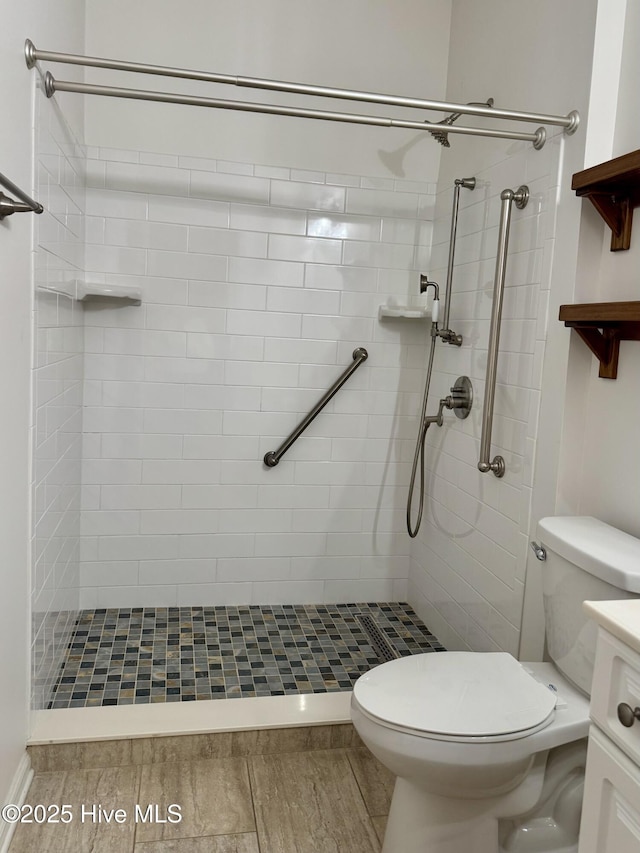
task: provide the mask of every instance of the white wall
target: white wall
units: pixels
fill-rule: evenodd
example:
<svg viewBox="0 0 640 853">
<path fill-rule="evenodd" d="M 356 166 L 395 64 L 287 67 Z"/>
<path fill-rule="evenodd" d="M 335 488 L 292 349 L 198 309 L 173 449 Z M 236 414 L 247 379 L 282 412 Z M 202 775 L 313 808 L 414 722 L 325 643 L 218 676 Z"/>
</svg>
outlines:
<svg viewBox="0 0 640 853">
<path fill-rule="evenodd" d="M 34 279 L 34 361 L 33 380 L 31 609 L 32 615 L 32 708 L 46 708 L 75 624 L 79 600 L 80 501 L 81 483 L 83 346 L 83 315 L 81 307 L 66 291 L 75 292 L 74 282 L 84 274 L 84 152 L 56 101 L 50 100 L 38 88 L 35 103 L 35 190 L 46 211 L 34 221 Z"/>
<path fill-rule="evenodd" d="M 562 461 L 558 503 L 561 512 L 593 515 L 636 536 L 640 536 L 640 444 L 637 439 L 640 419 L 640 400 L 637 392 L 640 367 L 640 342 L 621 342 L 617 380 L 599 379 L 597 361 L 576 335 L 571 334 L 570 375 L 566 397 L 567 418 L 562 445 Z M 597 142 L 591 148 L 606 158 L 620 156 L 638 148 L 638 113 L 636 101 L 639 67 L 636 47 L 640 32 L 640 16 L 637 4 L 621 0 L 618 17 L 621 22 L 616 38 L 612 38 L 604 4 L 595 46 L 609 57 L 609 63 L 602 65 L 592 87 L 592 113 Z M 588 200 L 581 203 L 580 260 L 574 298 L 576 302 L 590 302 L 638 299 L 638 265 L 640 261 L 640 237 L 636 218 L 629 251 L 610 252 L 610 233 Z M 615 124 L 603 122 L 600 92 L 605 86 L 616 105 Z M 596 165 L 592 158 L 586 165 Z"/>
<path fill-rule="evenodd" d="M 3 389 L 3 414 L 0 425 L 0 569 L 3 594 L 0 599 L 0 678 L 4 687 L 0 695 L 0 799 L 5 803 L 16 770 L 23 755 L 28 725 L 28 660 L 30 644 L 28 615 L 29 571 L 29 495 L 30 383 L 32 307 L 32 214 L 19 214 L 0 223 L 0 242 L 3 260 L 2 309 L 0 313 L 0 383 Z M 26 37 L 49 44 L 55 43 L 60 50 L 82 50 L 84 23 L 82 4 L 76 0 L 66 0 L 54 6 L 42 0 L 22 5 L 3 0 L 0 6 L 3 22 L 0 38 L 0 66 L 3 82 L 0 92 L 0 108 L 4 122 L 1 171 L 28 192 L 33 192 L 33 148 L 32 143 L 34 75 L 27 70 L 23 58 L 23 45 Z M 81 104 L 72 110 L 79 119 Z"/>
<path fill-rule="evenodd" d="M 178 3 L 167 0 L 109 1 L 87 0 L 87 50 L 89 54 L 153 64 L 432 99 L 443 97 L 446 79 L 450 0 L 361 0 L 293 3 L 288 0 L 225 0 L 213 3 L 203 0 Z M 389 174 L 380 154 L 407 146 L 403 177 L 431 181 L 441 153 L 427 135 L 404 130 L 363 127 L 329 122 L 97 98 L 88 98 L 86 143 L 97 146 L 197 156 L 338 173 L 385 176 Z M 88 81 L 238 100 L 283 103 L 310 108 L 438 121 L 440 113 L 423 113 L 333 99 L 304 98 L 237 87 L 100 71 L 87 71 Z M 64 80 L 66 68 L 59 65 L 53 72 Z"/>
<path fill-rule="evenodd" d="M 563 393 L 568 342 L 557 343 L 555 320 L 560 285 L 574 280 L 579 209 L 568 193 L 571 172 L 582 162 L 585 135 L 566 138 L 554 134 L 540 153 L 528 146 L 491 140 L 453 141 L 451 150 L 443 155 L 439 179 L 434 244 L 435 272 L 444 281 L 453 178 L 474 175 L 480 180 L 474 192 L 463 191 L 451 325 L 466 336 L 461 350 L 440 345 L 432 389 L 433 407 L 459 373 L 470 374 L 476 390 L 475 408 L 467 421 L 450 421 L 442 431 L 429 431 L 430 454 L 429 501 L 425 526 L 411 551 L 410 600 L 448 648 L 500 649 L 532 656 L 542 654 L 541 598 L 528 557 L 527 543 L 532 520 L 554 511 L 558 438 L 563 410 L 556 403 Z M 497 107 L 563 114 L 574 108 L 584 113 L 587 99 L 595 4 L 518 3 L 453 1 L 448 87 L 448 98 L 461 101 L 494 98 Z M 513 212 L 491 454 L 502 451 L 508 471 L 502 481 L 476 471 L 478 456 L 500 193 L 506 187 L 517 188 L 522 182 L 530 186 L 533 196 L 526 210 Z M 525 579 L 532 588 L 531 614 L 523 621 Z"/>
</svg>

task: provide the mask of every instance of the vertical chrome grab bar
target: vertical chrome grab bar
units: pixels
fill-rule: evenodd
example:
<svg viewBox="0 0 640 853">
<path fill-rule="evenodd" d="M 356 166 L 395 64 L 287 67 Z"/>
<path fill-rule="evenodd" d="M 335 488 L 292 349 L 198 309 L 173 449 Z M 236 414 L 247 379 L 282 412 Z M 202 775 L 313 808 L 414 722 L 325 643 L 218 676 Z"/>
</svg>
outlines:
<svg viewBox="0 0 640 853">
<path fill-rule="evenodd" d="M 288 437 L 276 450 L 267 452 L 263 458 L 264 464 L 268 467 L 274 467 L 279 463 L 280 459 L 344 384 L 352 374 L 368 357 L 368 351 L 363 347 L 358 347 L 352 352 L 353 362 L 341 375 Z"/>
<path fill-rule="evenodd" d="M 437 333 L 442 340 L 450 344 L 461 346 L 463 340 L 462 336 L 454 333 L 449 326 L 449 322 L 453 277 L 457 228 L 460 190 L 462 186 L 470 190 L 476 189 L 476 177 L 455 179 L 451 220 L 451 225 L 446 282 L 444 314 L 441 323 L 441 328 Z"/>
<path fill-rule="evenodd" d="M 526 207 L 529 197 L 529 188 L 523 184 L 515 191 L 508 189 L 503 190 L 500 197 L 502 201 L 500 220 L 489 338 L 480 448 L 480 459 L 477 466 L 480 472 L 485 473 L 492 471 L 496 477 L 503 477 L 505 472 L 505 463 L 502 456 L 496 455 L 493 460 L 489 461 L 490 454 L 498 355 L 508 247 L 512 206 L 513 201 L 520 210 Z"/>
</svg>

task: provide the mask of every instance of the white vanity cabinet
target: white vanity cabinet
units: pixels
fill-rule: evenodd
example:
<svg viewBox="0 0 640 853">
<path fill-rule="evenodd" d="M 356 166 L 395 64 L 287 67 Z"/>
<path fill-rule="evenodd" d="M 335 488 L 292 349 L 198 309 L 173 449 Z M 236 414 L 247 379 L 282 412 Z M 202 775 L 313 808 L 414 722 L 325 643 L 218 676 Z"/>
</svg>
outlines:
<svg viewBox="0 0 640 853">
<path fill-rule="evenodd" d="M 579 853 L 640 853 L 640 601 L 585 603 L 585 608 L 598 624 L 598 641 L 591 697 L 590 713 L 592 722 L 590 730 L 579 846 Z"/>
</svg>

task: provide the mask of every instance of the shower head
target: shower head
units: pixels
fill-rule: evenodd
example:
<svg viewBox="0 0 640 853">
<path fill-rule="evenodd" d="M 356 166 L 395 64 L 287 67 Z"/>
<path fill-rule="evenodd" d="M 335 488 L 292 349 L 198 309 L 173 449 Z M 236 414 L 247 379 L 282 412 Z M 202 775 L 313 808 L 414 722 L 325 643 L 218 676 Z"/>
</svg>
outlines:
<svg viewBox="0 0 640 853">
<path fill-rule="evenodd" d="M 435 131 L 431 130 L 430 133 L 443 147 L 451 147 L 448 138 L 448 133 L 444 130 L 440 131 L 440 130 Z M 438 124 L 444 127 L 451 127 L 457 119 L 463 114 L 459 112 L 453 112 L 442 120 Z M 494 98 L 490 98 L 485 102 L 470 102 L 466 105 L 475 106 L 485 106 L 491 108 L 494 103 Z"/>
</svg>

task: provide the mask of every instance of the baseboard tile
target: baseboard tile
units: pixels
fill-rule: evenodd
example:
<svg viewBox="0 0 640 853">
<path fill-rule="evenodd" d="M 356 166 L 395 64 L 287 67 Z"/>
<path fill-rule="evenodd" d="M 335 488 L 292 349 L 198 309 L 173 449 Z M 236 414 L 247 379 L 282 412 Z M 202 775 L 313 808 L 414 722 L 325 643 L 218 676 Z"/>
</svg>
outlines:
<svg viewBox="0 0 640 853">
<path fill-rule="evenodd" d="M 29 755 L 25 752 L 18 766 L 6 800 L 2 805 L 13 804 L 20 806 L 24 803 L 34 772 L 32 768 Z M 0 820 L 0 853 L 8 853 L 9 848 L 14 832 L 16 824 L 11 824 L 4 821 Z"/>
</svg>

